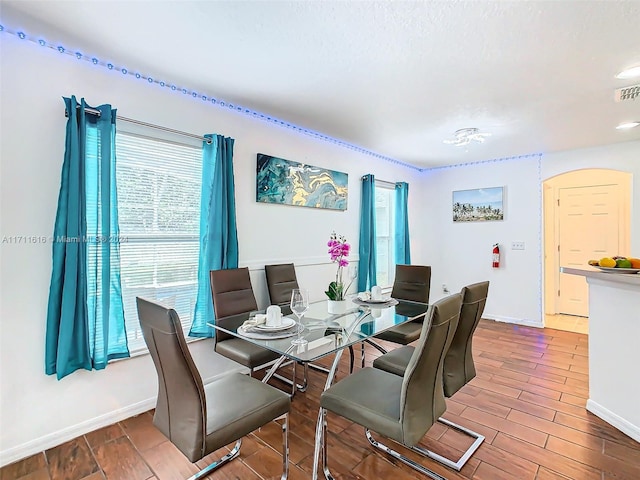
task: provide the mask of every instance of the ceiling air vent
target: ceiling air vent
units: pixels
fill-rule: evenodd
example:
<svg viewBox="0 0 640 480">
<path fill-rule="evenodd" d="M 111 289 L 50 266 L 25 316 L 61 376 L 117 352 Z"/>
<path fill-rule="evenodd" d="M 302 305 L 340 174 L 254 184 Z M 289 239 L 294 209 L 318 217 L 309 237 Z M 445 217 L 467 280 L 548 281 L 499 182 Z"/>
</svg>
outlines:
<svg viewBox="0 0 640 480">
<path fill-rule="evenodd" d="M 619 102 L 629 100 L 633 100 L 640 97 L 640 84 L 634 85 L 628 87 L 620 88 L 615 90 L 615 102 Z"/>
</svg>

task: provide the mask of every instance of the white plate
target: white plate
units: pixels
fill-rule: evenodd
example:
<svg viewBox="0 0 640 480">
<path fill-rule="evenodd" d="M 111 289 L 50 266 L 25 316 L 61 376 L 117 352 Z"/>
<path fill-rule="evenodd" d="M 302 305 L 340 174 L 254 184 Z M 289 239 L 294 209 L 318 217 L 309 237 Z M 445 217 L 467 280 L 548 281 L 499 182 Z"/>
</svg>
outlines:
<svg viewBox="0 0 640 480">
<path fill-rule="evenodd" d="M 609 273 L 631 274 L 636 274 L 640 272 L 640 268 L 626 268 L 610 267 L 606 267 L 596 266 L 596 268 L 597 268 L 604 272 Z"/>
<path fill-rule="evenodd" d="M 292 327 L 297 323 L 294 319 L 287 317 L 283 317 L 281 325 L 275 326 L 268 326 L 265 324 L 256 325 L 255 328 L 266 331 L 278 331 L 287 329 Z"/>
<path fill-rule="evenodd" d="M 362 302 L 372 304 L 388 303 L 391 299 L 391 297 L 388 298 L 383 298 L 379 300 L 370 299 L 366 300 L 361 300 Z"/>
</svg>

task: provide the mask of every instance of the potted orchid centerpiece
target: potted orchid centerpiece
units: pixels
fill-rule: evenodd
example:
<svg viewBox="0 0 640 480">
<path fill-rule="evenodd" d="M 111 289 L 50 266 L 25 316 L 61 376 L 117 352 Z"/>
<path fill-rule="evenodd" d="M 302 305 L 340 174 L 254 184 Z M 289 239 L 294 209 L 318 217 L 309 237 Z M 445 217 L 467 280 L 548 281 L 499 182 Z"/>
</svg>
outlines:
<svg viewBox="0 0 640 480">
<path fill-rule="evenodd" d="M 333 231 L 327 244 L 329 248 L 328 252 L 330 255 L 331 261 L 338 264 L 335 280 L 329 284 L 328 289 L 325 293 L 329 299 L 328 309 L 330 313 L 344 313 L 346 306 L 345 296 L 355 277 L 355 269 L 353 275 L 349 275 L 349 283 L 345 286 L 343 279 L 343 269 L 349 265 L 349 261 L 345 258 L 349 255 L 350 250 L 350 246 L 347 242 L 345 236 L 339 236 Z"/>
</svg>

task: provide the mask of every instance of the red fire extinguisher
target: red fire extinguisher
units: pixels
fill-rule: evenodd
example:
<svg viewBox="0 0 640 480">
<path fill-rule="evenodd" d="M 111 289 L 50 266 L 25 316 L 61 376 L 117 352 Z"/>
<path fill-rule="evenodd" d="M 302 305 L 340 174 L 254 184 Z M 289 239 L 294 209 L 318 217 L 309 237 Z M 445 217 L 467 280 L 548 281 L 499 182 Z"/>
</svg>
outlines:
<svg viewBox="0 0 640 480">
<path fill-rule="evenodd" d="M 497 243 L 493 245 L 493 256 L 492 267 L 495 268 L 499 268 L 500 266 L 500 258 L 499 243 L 498 245 Z"/>
</svg>

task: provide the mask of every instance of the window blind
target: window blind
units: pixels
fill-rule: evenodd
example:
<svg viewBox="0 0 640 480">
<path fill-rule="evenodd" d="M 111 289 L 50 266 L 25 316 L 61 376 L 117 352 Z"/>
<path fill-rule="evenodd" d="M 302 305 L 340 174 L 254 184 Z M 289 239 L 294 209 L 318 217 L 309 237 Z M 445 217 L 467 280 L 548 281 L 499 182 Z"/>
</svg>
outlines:
<svg viewBox="0 0 640 480">
<path fill-rule="evenodd" d="M 190 327 L 197 294 L 197 278 L 199 246 L 199 225 L 202 165 L 202 151 L 200 147 L 179 144 L 161 139 L 118 131 L 116 135 L 116 150 L 118 211 L 121 239 L 121 273 L 122 293 L 129 349 L 133 351 L 145 348 L 136 308 L 136 296 L 157 301 L 176 310 L 187 333 Z"/>
</svg>

